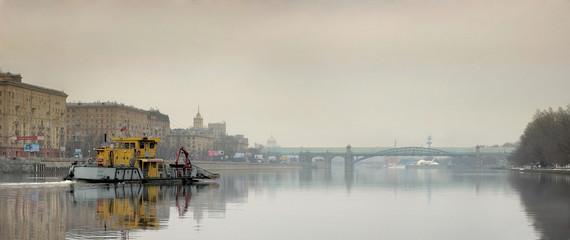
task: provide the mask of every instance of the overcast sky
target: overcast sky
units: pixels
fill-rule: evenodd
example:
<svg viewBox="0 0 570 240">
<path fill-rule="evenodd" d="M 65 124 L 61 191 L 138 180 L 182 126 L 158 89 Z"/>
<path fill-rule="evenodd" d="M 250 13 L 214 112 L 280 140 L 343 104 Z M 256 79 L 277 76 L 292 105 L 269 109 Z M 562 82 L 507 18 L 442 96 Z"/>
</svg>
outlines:
<svg viewBox="0 0 570 240">
<path fill-rule="evenodd" d="M 432 135 L 434 146 L 466 146 L 500 144 L 517 141 L 537 109 L 565 107 L 570 103 L 570 0 L 529 1 L 521 0 L 443 0 L 427 1 L 411 0 L 393 1 L 328 0 L 316 1 L 275 0 L 117 1 L 52 1 L 0 0 L 0 69 L 21 74 L 24 82 L 64 91 L 69 95 L 68 102 L 114 101 L 144 109 L 155 108 L 170 116 L 171 128 L 189 128 L 199 106 L 205 123 L 226 121 L 229 134 L 244 134 L 251 143 L 265 143 L 272 134 L 281 146 L 393 146 L 396 139 L 399 146 L 425 146 L 427 135 Z"/>
</svg>

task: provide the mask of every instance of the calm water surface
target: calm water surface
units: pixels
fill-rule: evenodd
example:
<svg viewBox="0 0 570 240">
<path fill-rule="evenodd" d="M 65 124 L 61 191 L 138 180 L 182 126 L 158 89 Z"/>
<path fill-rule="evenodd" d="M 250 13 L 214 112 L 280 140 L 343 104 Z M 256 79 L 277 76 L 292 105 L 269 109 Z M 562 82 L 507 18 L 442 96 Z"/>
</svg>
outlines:
<svg viewBox="0 0 570 240">
<path fill-rule="evenodd" d="M 218 183 L 191 186 L 122 184 L 114 185 L 61 182 L 58 176 L 0 175 L 0 239 L 246 239 L 466 239 L 570 239 L 570 176 L 546 174 L 524 174 L 505 171 L 486 171 L 468 170 L 460 171 L 425 169 L 385 169 L 358 164 L 353 173 L 345 173 L 342 167 L 325 170 L 302 170 L 224 171 Z"/>
</svg>

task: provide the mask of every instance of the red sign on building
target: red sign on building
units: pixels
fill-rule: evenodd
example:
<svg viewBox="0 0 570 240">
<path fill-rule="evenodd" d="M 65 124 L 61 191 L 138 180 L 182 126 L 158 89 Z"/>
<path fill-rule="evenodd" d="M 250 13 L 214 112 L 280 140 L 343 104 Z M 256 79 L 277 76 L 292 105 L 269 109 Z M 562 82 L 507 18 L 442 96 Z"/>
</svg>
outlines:
<svg viewBox="0 0 570 240">
<path fill-rule="evenodd" d="M 44 140 L 44 136 L 20 136 L 16 137 L 12 137 L 9 139 L 14 140 Z"/>
</svg>

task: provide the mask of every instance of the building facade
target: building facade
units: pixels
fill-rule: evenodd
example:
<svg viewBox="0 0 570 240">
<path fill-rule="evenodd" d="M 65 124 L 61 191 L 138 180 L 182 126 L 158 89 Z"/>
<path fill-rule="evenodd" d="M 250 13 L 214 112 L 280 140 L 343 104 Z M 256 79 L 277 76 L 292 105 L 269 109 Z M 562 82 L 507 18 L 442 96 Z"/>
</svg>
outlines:
<svg viewBox="0 0 570 240">
<path fill-rule="evenodd" d="M 65 115 L 66 109 L 65 105 L 67 96 L 64 92 L 37 86 L 29 84 L 23 83 L 21 75 L 0 72 L 0 148 L 1 156 L 10 158 L 19 157 L 58 157 L 61 149 L 64 145 L 65 139 Z"/>
<path fill-rule="evenodd" d="M 220 138 L 227 135 L 226 132 L 226 123 L 224 122 L 221 122 L 217 123 L 210 123 L 208 124 L 208 128 L 213 134 L 215 139 L 216 138 Z"/>
<path fill-rule="evenodd" d="M 166 153 L 167 158 L 175 158 L 177 149 L 183 147 L 192 154 L 194 160 L 233 160 L 238 156 L 244 159 L 248 150 L 248 139 L 241 135 L 226 135 L 226 122 L 209 123 L 208 128 L 204 128 L 204 122 L 202 116 L 199 111 L 194 118 L 192 127 L 185 129 L 173 129 L 167 139 L 168 153 Z M 214 155 L 209 155 L 210 152 Z"/>
<path fill-rule="evenodd" d="M 206 160 L 208 155 L 208 151 L 212 150 L 214 142 L 214 136 L 213 132 L 208 129 L 203 128 L 203 119 L 198 110 L 198 112 L 193 120 L 193 126 L 187 129 L 173 129 L 170 134 L 167 138 L 167 144 L 170 153 L 166 153 L 167 158 L 173 158 L 176 156 L 171 153 L 176 153 L 176 150 L 182 147 L 192 154 L 194 160 Z"/>
<path fill-rule="evenodd" d="M 173 129 L 170 134 L 167 138 L 167 144 L 169 149 L 169 153 L 165 153 L 167 158 L 171 159 L 175 157 L 178 149 L 182 147 L 192 154 L 194 160 L 206 160 L 208 155 L 208 151 L 212 149 L 214 139 L 212 133 L 206 129 L 193 127 L 186 129 Z"/>
<path fill-rule="evenodd" d="M 76 152 L 80 152 L 83 157 L 95 157 L 94 149 L 102 146 L 105 141 L 110 137 L 152 137 L 165 138 L 170 132 L 170 123 L 168 115 L 163 114 L 156 110 L 144 110 L 122 104 L 111 102 L 80 103 L 67 103 L 67 117 L 66 121 L 67 129 L 67 140 L 68 156 L 73 156 Z"/>
</svg>

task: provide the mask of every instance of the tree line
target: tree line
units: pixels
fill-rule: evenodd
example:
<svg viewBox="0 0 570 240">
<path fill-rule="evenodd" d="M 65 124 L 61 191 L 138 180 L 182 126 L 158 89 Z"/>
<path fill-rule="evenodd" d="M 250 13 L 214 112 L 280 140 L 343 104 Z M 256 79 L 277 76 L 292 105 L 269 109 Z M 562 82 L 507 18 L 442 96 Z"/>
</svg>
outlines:
<svg viewBox="0 0 570 240">
<path fill-rule="evenodd" d="M 554 166 L 564 166 L 570 164 L 570 105 L 564 109 L 560 107 L 556 111 L 551 108 L 542 111 L 538 110 L 534 115 L 532 121 L 528 123 L 526 128 L 520 139 L 520 143 L 518 147 L 513 153 L 510 158 L 511 163 L 518 166 L 528 165 L 533 166 L 547 167 Z"/>
</svg>

